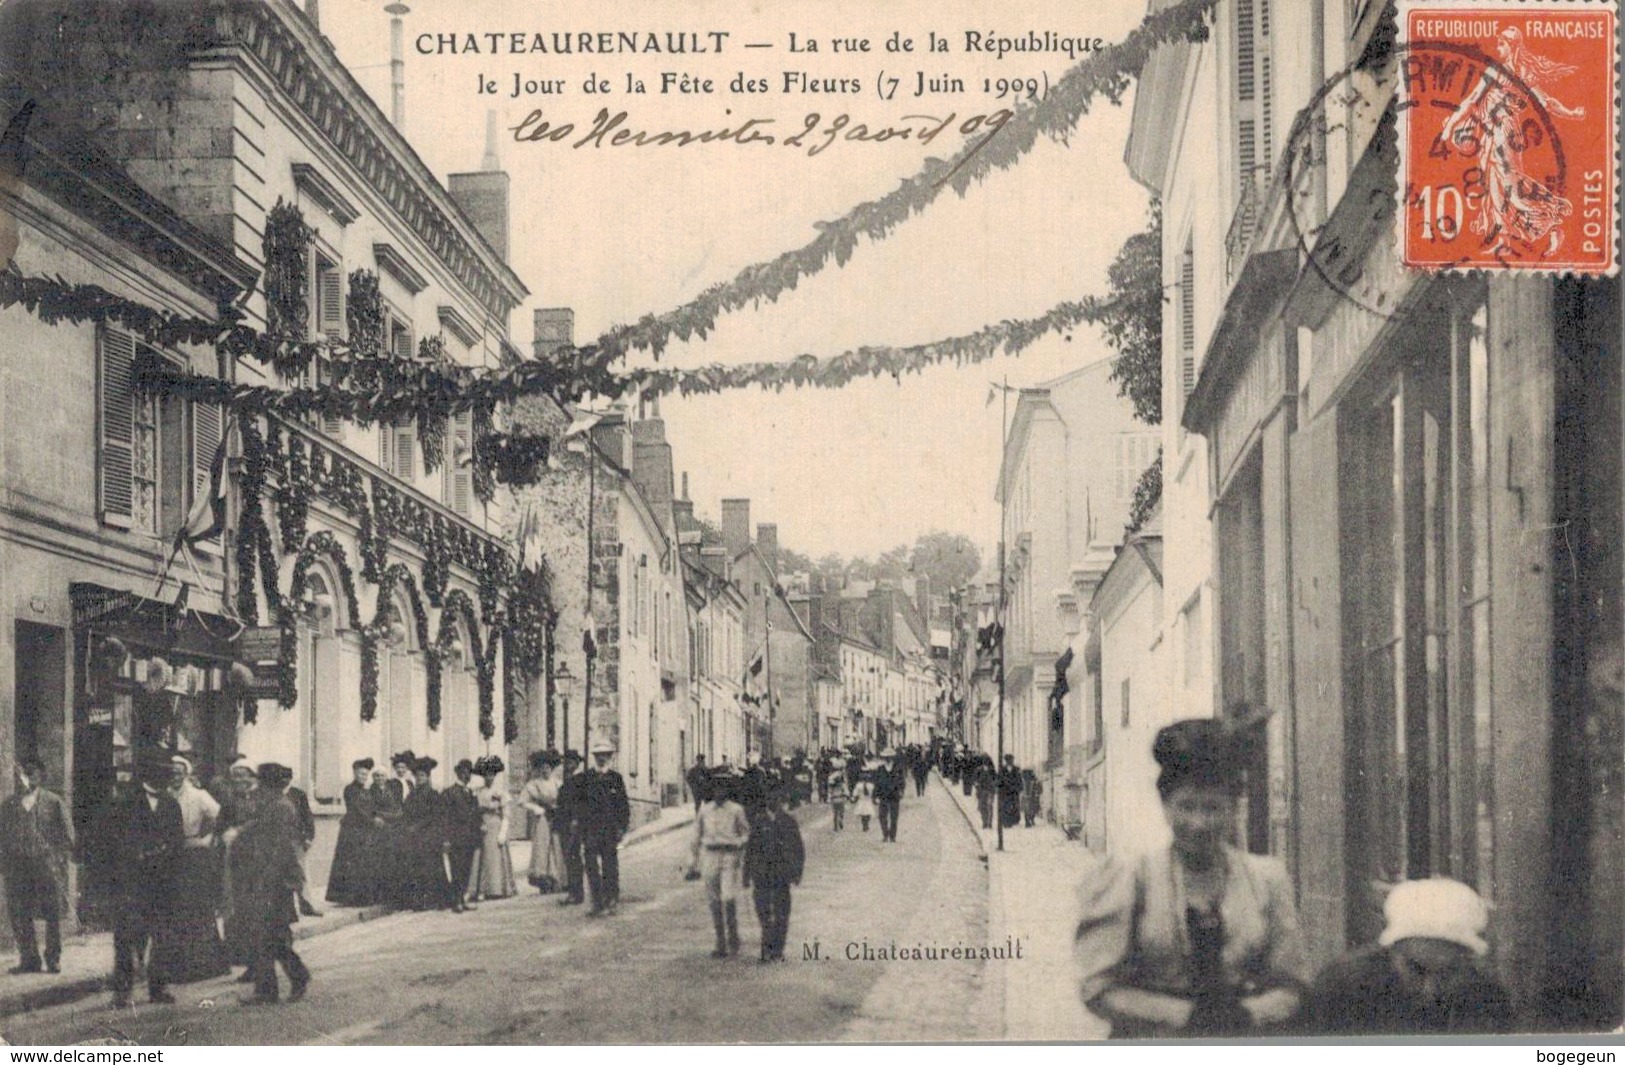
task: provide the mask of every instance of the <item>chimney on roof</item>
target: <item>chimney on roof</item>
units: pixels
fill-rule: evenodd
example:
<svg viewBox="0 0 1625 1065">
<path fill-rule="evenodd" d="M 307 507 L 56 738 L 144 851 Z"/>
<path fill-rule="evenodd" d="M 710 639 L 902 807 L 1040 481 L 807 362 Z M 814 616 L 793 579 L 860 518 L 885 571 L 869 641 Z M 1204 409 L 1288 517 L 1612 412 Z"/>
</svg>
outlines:
<svg viewBox="0 0 1625 1065">
<path fill-rule="evenodd" d="M 392 103 L 391 118 L 393 125 L 404 132 L 405 111 L 404 88 L 404 28 L 402 17 L 411 10 L 407 5 L 397 1 L 387 5 L 384 10 L 390 14 L 391 58 L 390 62 Z"/>
<path fill-rule="evenodd" d="M 929 576 L 922 574 L 916 575 L 915 594 L 917 611 L 929 630 L 931 622 L 931 584 Z"/>
<path fill-rule="evenodd" d="M 766 560 L 771 570 L 778 576 L 779 566 L 779 551 L 776 524 L 770 523 L 757 524 L 757 540 L 758 548 Z"/>
<path fill-rule="evenodd" d="M 689 488 L 688 475 L 687 471 L 683 471 L 681 475 L 681 499 L 687 502 L 690 498 L 689 493 Z"/>
<path fill-rule="evenodd" d="M 504 262 L 508 261 L 509 241 L 509 176 L 500 167 L 496 151 L 496 111 L 487 111 L 487 142 L 481 170 L 475 172 L 450 174 L 447 181 L 448 192 L 469 221 Z"/>
<path fill-rule="evenodd" d="M 723 499 L 721 520 L 723 543 L 731 557 L 736 557 L 750 547 L 750 499 Z"/>
<path fill-rule="evenodd" d="M 319 0 L 304 0 L 304 11 L 307 18 L 315 28 L 319 31 L 320 27 L 320 15 Z"/>
<path fill-rule="evenodd" d="M 535 310 L 533 316 L 533 355 L 537 358 L 547 358 L 563 348 L 573 346 L 574 330 L 574 317 L 572 308 L 541 308 Z"/>
<path fill-rule="evenodd" d="M 633 422 L 631 426 L 634 456 L 632 467 L 635 481 L 644 497 L 658 515 L 673 502 L 673 470 L 672 448 L 665 438 L 663 421 L 656 416 Z"/>
</svg>

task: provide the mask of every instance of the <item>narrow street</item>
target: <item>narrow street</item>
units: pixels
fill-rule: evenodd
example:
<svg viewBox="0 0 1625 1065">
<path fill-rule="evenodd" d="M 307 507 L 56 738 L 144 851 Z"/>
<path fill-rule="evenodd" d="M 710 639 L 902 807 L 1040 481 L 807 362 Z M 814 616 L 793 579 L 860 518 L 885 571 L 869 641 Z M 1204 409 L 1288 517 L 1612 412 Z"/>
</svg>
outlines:
<svg viewBox="0 0 1625 1065">
<path fill-rule="evenodd" d="M 316 976 L 305 1002 L 270 1007 L 241 1005 L 246 988 L 224 979 L 175 988 L 176 1006 L 147 1006 L 114 1013 L 105 995 L 6 1020 L 4 1036 L 15 1045 L 65 1044 L 100 1038 L 171 1044 L 372 1044 L 803 1041 L 987 1038 L 993 1019 L 980 1001 L 984 963 L 960 961 L 917 962 L 847 961 L 846 944 L 980 946 L 986 937 L 986 873 L 972 835 L 935 780 L 922 798 L 905 798 L 898 844 L 882 844 L 877 825 L 864 835 L 853 817 L 842 835 L 830 832 L 828 807 L 814 805 L 798 811 L 808 851 L 807 874 L 795 896 L 787 964 L 762 966 L 756 960 L 758 926 L 746 892 L 740 903 L 741 954 L 727 962 L 710 958 L 711 930 L 700 884 L 681 879 L 690 836 L 681 830 L 629 850 L 623 857 L 623 904 L 618 917 L 595 922 L 532 892 L 460 915 L 437 913 L 393 916 L 306 940 L 298 948 Z M 804 960 L 804 947 L 817 941 L 821 961 Z"/>
</svg>

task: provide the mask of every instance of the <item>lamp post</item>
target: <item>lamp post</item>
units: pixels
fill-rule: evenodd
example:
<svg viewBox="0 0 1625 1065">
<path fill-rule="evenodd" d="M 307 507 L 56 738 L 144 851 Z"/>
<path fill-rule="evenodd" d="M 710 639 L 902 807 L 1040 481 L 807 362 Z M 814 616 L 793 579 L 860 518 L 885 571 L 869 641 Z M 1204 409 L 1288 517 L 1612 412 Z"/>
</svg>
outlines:
<svg viewBox="0 0 1625 1065">
<path fill-rule="evenodd" d="M 1006 685 L 1005 676 L 1006 654 L 1005 640 L 1006 584 L 1006 514 L 1008 489 L 1000 493 L 1001 517 L 998 546 L 999 586 L 996 619 L 998 639 L 997 660 L 998 706 L 997 738 L 998 760 L 995 771 L 995 781 L 1002 772 L 1005 747 L 1005 715 Z M 1007 415 L 1009 386 L 1007 376 L 1001 386 L 1001 481 L 1005 455 L 1008 450 L 1008 422 Z M 995 786 L 994 800 L 996 804 L 997 850 L 1004 851 L 1004 831 L 1002 811 L 1002 797 Z"/>
<path fill-rule="evenodd" d="M 569 750 L 569 727 L 570 701 L 574 690 L 575 678 L 566 662 L 559 663 L 552 677 L 555 692 L 559 695 L 562 705 L 563 739 L 561 745 L 562 750 Z"/>
</svg>

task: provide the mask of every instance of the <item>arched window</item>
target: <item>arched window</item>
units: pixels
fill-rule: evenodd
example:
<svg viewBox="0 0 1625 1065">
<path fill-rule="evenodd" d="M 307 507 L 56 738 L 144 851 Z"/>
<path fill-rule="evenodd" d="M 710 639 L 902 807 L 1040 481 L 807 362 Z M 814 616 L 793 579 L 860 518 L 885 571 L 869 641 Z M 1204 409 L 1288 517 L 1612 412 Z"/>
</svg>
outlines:
<svg viewBox="0 0 1625 1065">
<path fill-rule="evenodd" d="M 301 633 L 298 664 L 299 704 L 303 709 L 304 740 L 302 782 L 316 802 L 337 800 L 344 783 L 343 753 L 340 748 L 344 694 L 341 684 L 341 653 L 338 633 L 343 623 L 344 600 L 336 580 L 323 564 L 316 564 L 308 573 L 299 605 Z"/>
<path fill-rule="evenodd" d="M 420 732 L 426 734 L 427 696 L 425 664 L 414 611 L 408 593 L 397 585 L 392 592 L 385 621 L 384 646 L 380 649 L 379 674 L 379 713 L 388 754 L 407 749 L 418 749 Z"/>
</svg>

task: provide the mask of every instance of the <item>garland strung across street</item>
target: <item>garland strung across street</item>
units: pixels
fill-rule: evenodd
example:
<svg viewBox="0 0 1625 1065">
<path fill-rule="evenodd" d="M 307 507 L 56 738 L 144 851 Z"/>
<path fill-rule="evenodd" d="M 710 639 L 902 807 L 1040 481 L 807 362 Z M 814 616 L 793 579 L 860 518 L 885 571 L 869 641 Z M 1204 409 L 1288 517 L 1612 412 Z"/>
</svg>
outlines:
<svg viewBox="0 0 1625 1065">
<path fill-rule="evenodd" d="M 658 356 L 673 336 L 684 342 L 692 336 L 704 338 L 722 314 L 776 299 L 833 261 L 842 267 L 855 251 L 860 236 L 880 241 L 913 215 L 923 212 L 948 185 L 962 197 L 973 183 L 1013 166 L 1036 145 L 1039 134 L 1064 142 L 1098 95 L 1116 104 L 1159 45 L 1178 40 L 1206 40 L 1209 15 L 1217 0 L 1185 0 L 1149 15 L 1119 43 L 1094 53 L 1071 68 L 1040 102 L 1020 105 L 988 143 L 966 145 L 951 160 L 929 159 L 919 172 L 886 196 L 861 204 L 836 221 L 819 224 L 819 235 L 808 244 L 768 262 L 749 265 L 728 282 L 714 286 L 680 308 L 608 331 L 596 343 L 597 350 L 620 355 L 633 350 L 648 350 Z"/>
<path fill-rule="evenodd" d="M 469 413 L 471 479 L 479 498 L 490 501 L 496 483 L 531 485 L 546 462 L 549 440 L 535 433 L 496 431 L 493 414 L 499 404 L 542 393 L 564 403 L 630 393 L 695 395 L 749 387 L 839 387 L 862 376 L 899 378 L 939 363 L 973 364 L 1003 351 L 1015 355 L 1042 337 L 1123 311 L 1118 300 L 1061 303 L 1036 319 L 1000 322 L 968 335 L 910 347 L 864 347 L 824 360 L 808 354 L 785 361 L 678 369 L 612 369 L 632 350 L 648 350 L 658 358 L 671 339 L 705 338 L 722 314 L 773 300 L 830 264 L 845 265 L 862 237 L 880 241 L 950 187 L 961 196 L 995 171 L 1011 168 L 1045 136 L 1064 141 L 1098 96 L 1116 104 L 1158 45 L 1180 39 L 1205 40 L 1214 0 L 1184 0 L 1146 17 L 1121 43 L 1093 54 L 1066 73 L 1042 101 L 1018 105 L 992 139 L 965 146 L 950 161 L 932 159 L 891 193 L 819 226 L 819 236 L 803 247 L 750 267 L 675 310 L 609 331 L 594 344 L 489 372 L 449 363 L 439 337 L 425 337 L 413 359 L 388 351 L 376 273 L 351 272 L 345 318 L 349 338 L 308 339 L 309 248 L 315 233 L 296 206 L 279 200 L 269 213 L 263 244 L 266 330 L 245 326 L 241 306 L 223 306 L 213 322 L 148 307 L 95 286 L 0 269 L 0 308 L 22 306 L 47 324 L 117 324 L 157 349 L 211 345 L 220 356 L 268 364 L 285 380 L 301 380 L 319 356 L 327 379 L 320 388 L 247 385 L 180 372 L 150 352 L 136 360 L 136 387 L 229 409 L 240 415 L 244 447 L 235 600 L 240 618 L 256 625 L 261 597 L 281 628 L 279 702 L 289 708 L 297 699 L 295 608 L 314 557 L 331 559 L 362 643 L 362 717 L 371 721 L 378 701 L 378 643 L 393 634 L 385 609 L 390 588 L 405 577 L 427 666 L 430 727 L 439 725 L 441 664 L 456 614 L 463 615 L 478 683 L 481 734 L 494 735 L 492 688 L 499 640 L 506 667 L 504 739 L 516 739 L 514 668 L 537 669 L 557 622 L 546 571 L 515 571 L 508 553 L 290 429 L 285 444 L 279 423 L 317 415 L 361 424 L 415 418 L 428 470 L 441 462 L 448 419 Z M 318 492 L 358 520 L 362 578 L 379 586 L 379 607 L 371 624 L 360 622 L 352 571 L 332 533 L 305 534 L 311 493 Z M 439 634 L 431 645 L 419 590 L 402 564 L 388 562 L 392 543 L 404 537 L 423 548 L 422 597 L 441 610 Z M 271 477 L 281 547 L 297 557 L 289 597 L 278 591 L 278 557 L 263 504 Z M 477 575 L 479 610 L 448 581 L 453 560 Z M 245 721 L 254 722 L 256 702 L 245 703 Z"/>
</svg>

